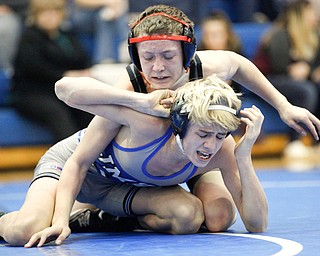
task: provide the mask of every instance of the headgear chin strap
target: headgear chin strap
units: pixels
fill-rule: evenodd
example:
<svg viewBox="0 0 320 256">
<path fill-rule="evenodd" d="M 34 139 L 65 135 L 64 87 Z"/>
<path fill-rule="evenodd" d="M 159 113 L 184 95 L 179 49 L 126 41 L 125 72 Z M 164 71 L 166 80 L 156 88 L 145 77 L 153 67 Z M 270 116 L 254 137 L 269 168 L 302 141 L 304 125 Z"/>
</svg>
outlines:
<svg viewBox="0 0 320 256">
<path fill-rule="evenodd" d="M 196 49 L 196 40 L 192 26 L 186 22 L 175 17 L 162 12 L 157 13 L 153 13 L 144 17 L 132 26 L 128 36 L 128 49 L 131 60 L 136 66 L 140 71 L 142 71 L 136 45 L 135 44 L 139 42 L 154 40 L 168 40 L 181 41 L 182 45 L 183 57 L 183 65 L 186 70 L 190 65 L 190 63 L 195 53 Z M 134 37 L 133 29 L 139 24 L 146 18 L 152 16 L 163 16 L 169 18 L 178 22 L 183 25 L 183 35 L 163 35 L 159 34 L 143 36 L 138 37 Z"/>
<path fill-rule="evenodd" d="M 182 144 L 182 141 L 179 134 L 177 134 L 175 135 L 176 141 L 183 155 L 185 155 L 185 151 Z"/>
</svg>

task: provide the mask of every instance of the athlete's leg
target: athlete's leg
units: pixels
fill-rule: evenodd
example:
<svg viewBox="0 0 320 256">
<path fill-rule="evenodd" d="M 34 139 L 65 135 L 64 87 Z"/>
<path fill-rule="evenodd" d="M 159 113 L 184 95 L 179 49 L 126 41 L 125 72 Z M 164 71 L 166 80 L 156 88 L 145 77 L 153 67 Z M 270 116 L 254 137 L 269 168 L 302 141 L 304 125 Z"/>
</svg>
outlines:
<svg viewBox="0 0 320 256">
<path fill-rule="evenodd" d="M 198 231 L 204 220 L 203 207 L 200 199 L 188 192 L 178 185 L 169 187 L 137 187 L 129 183 L 117 182 L 106 177 L 101 178 L 101 175 L 93 171 L 89 171 L 77 197 L 78 201 L 92 204 L 106 213 L 104 216 L 101 212 L 85 211 L 80 212 L 72 220 L 70 227 L 78 232 L 81 232 L 81 228 L 85 226 L 85 230 L 92 230 L 90 226 L 96 226 L 103 231 L 119 231 L 132 230 L 138 227 L 155 231 L 176 234 L 194 233 Z M 101 219 L 103 223 L 97 224 L 97 215 Z M 132 216 L 137 216 L 139 220 L 140 226 L 137 225 L 136 217 Z"/>
<path fill-rule="evenodd" d="M 27 192 L 26 198 L 20 210 L 6 214 L 0 218 L 0 235 L 8 243 L 15 246 L 23 246 L 30 238 L 34 233 L 38 232 L 51 225 L 52 216 L 53 214 L 55 197 L 58 180 L 48 177 L 43 177 L 34 181 Z"/>
<path fill-rule="evenodd" d="M 15 211 L 4 215 L 0 218 L 0 236 L 7 242 L 12 245 L 19 246 L 23 246 L 30 238 L 34 233 L 38 232 L 51 225 L 52 216 L 53 214 L 56 189 L 58 180 L 50 177 L 43 177 L 34 181 L 28 190 L 25 201 L 19 211 Z M 79 209 L 96 209 L 96 207 L 88 204 L 84 204 L 76 201 L 72 210 L 75 211 Z"/>
<path fill-rule="evenodd" d="M 235 221 L 236 217 L 236 208 L 231 195 L 227 189 L 223 181 L 220 171 L 213 171 L 205 174 L 200 177 L 194 185 L 192 192 L 195 196 L 201 200 L 204 208 L 205 224 L 209 231 L 214 232 L 224 231 L 228 229 Z"/>
<path fill-rule="evenodd" d="M 196 233 L 199 229 L 204 220 L 203 209 L 201 201 L 196 197 L 179 186 L 174 186 L 170 187 L 163 187 L 141 188 L 134 197 L 132 204 L 132 210 L 139 218 L 140 225 L 145 229 L 153 230 L 154 231 L 175 234 L 181 234 Z"/>
</svg>

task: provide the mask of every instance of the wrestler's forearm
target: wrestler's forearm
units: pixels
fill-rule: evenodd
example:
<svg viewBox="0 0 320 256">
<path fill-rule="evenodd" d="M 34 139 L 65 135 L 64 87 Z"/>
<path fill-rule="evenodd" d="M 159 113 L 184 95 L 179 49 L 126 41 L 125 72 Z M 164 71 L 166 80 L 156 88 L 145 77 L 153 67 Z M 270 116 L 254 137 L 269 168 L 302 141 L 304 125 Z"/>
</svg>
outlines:
<svg viewBox="0 0 320 256">
<path fill-rule="evenodd" d="M 260 133 L 264 118 L 263 113 L 262 115 L 261 110 L 254 106 L 251 108 L 240 110 L 241 120 L 246 126 L 246 131 L 245 133 L 236 144 L 234 152 L 237 165 L 239 171 L 241 187 L 241 198 L 239 206 L 239 210 L 242 219 L 248 231 L 253 232 L 261 232 L 265 230 L 268 222 L 268 206 L 266 196 L 256 174 L 252 164 L 251 153 L 253 146 Z"/>
<path fill-rule="evenodd" d="M 169 113 L 169 106 L 163 106 L 159 104 L 162 99 L 168 99 L 173 97 L 173 91 L 167 90 L 157 90 L 149 94 L 138 93 L 118 88 L 88 77 L 75 78 L 66 77 L 55 83 L 55 90 L 57 97 L 68 105 L 72 107 L 98 115 L 105 111 L 104 106 L 111 105 L 116 105 L 126 107 L 142 113 L 162 117 L 168 117 Z"/>
<path fill-rule="evenodd" d="M 238 62 L 238 68 L 233 78 L 236 81 L 242 85 L 262 98 L 279 111 L 283 108 L 288 104 L 291 104 L 287 100 L 285 96 L 280 93 L 269 81 L 252 62 L 247 59 L 242 57 L 239 55 L 232 55 L 233 61 Z"/>
<path fill-rule="evenodd" d="M 320 120 L 306 109 L 295 106 L 288 102 L 285 96 L 280 93 L 264 76 L 255 66 L 252 62 L 242 57 L 238 58 L 242 64 L 240 65 L 235 75 L 235 80 L 242 84 L 250 90 L 257 94 L 274 107 L 278 112 L 282 120 L 289 126 L 294 129 L 302 135 L 307 135 L 306 127 L 308 128 L 315 139 L 319 141 Z"/>
<path fill-rule="evenodd" d="M 68 226 L 70 213 L 76 197 L 79 192 L 85 176 L 86 172 L 79 172 L 79 167 L 71 161 L 67 161 L 61 174 L 57 189 L 55 209 L 52 222 L 52 225 L 59 223 Z"/>
<path fill-rule="evenodd" d="M 127 107 L 145 113 L 149 111 L 150 104 L 147 99 L 147 97 L 143 94 L 121 89 L 101 82 L 92 78 L 86 77 L 76 78 L 66 77 L 56 82 L 55 87 L 55 91 L 58 98 L 63 101 L 70 106 L 78 108 L 79 106 L 94 105 L 118 105 Z"/>
<path fill-rule="evenodd" d="M 266 196 L 258 178 L 255 173 L 252 163 L 251 157 L 248 156 L 243 158 L 236 157 L 238 165 L 240 176 L 241 185 L 242 191 L 241 209 L 239 211 L 244 224 L 246 228 L 249 232 L 265 232 L 268 222 L 268 205 Z"/>
</svg>

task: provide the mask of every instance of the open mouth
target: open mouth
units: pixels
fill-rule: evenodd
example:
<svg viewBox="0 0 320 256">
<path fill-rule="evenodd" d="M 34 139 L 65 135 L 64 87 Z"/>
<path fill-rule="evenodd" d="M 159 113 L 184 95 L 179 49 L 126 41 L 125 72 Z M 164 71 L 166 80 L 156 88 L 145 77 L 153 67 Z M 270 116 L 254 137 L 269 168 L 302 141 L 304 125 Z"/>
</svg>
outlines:
<svg viewBox="0 0 320 256">
<path fill-rule="evenodd" d="M 162 76 L 160 77 L 152 77 L 152 79 L 160 81 L 170 78 L 167 76 Z"/>
<path fill-rule="evenodd" d="M 210 158 L 212 154 L 204 153 L 206 152 L 197 151 L 197 153 L 200 159 L 201 159 L 205 160 L 210 159 Z"/>
</svg>

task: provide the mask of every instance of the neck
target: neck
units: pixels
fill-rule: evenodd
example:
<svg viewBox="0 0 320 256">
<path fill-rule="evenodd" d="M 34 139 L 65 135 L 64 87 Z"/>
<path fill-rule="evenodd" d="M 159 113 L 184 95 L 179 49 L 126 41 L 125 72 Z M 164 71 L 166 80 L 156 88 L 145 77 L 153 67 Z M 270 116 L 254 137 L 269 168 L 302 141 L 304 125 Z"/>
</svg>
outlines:
<svg viewBox="0 0 320 256">
<path fill-rule="evenodd" d="M 184 72 L 183 70 L 183 72 L 179 79 L 177 79 L 175 83 L 169 88 L 172 89 L 173 89 L 173 90 L 180 87 L 186 83 L 188 79 L 189 72 Z"/>
<path fill-rule="evenodd" d="M 170 159 L 172 159 L 167 161 L 170 163 L 172 163 L 172 168 L 176 169 L 180 169 L 188 163 L 190 162 L 189 158 L 186 155 L 182 145 L 182 140 L 180 139 L 181 144 L 181 148 L 179 145 L 177 141 L 177 137 L 173 134 L 171 139 L 171 143 L 167 145 L 169 146 L 170 144 L 170 149 L 166 149 L 166 152 L 172 152 L 170 155 Z"/>
</svg>

